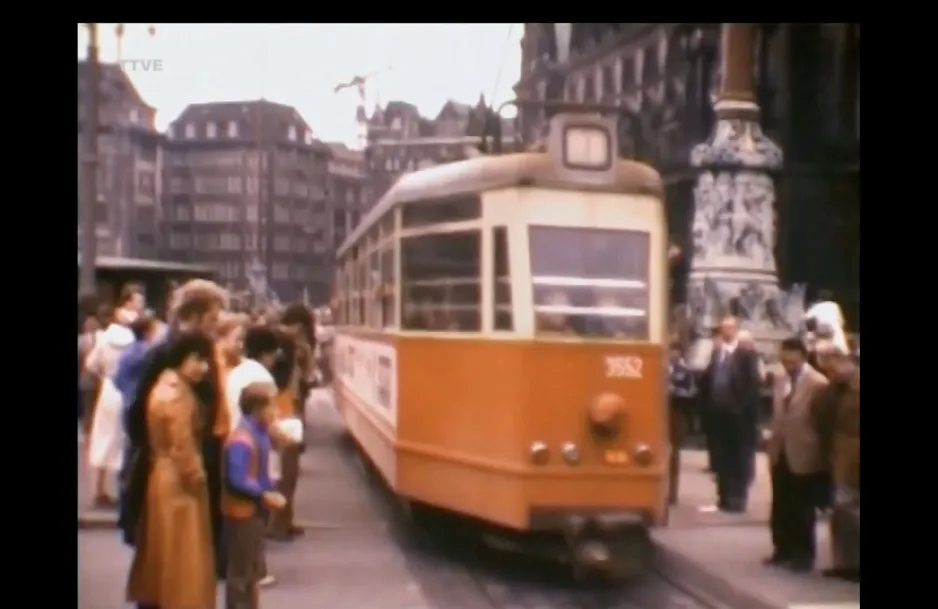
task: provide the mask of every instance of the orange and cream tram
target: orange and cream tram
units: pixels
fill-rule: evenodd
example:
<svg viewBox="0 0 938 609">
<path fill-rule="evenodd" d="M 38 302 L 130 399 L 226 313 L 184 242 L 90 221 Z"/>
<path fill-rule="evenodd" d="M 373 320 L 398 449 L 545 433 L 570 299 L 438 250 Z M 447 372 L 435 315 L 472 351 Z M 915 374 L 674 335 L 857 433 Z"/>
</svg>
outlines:
<svg viewBox="0 0 938 609">
<path fill-rule="evenodd" d="M 583 573 L 596 568 L 610 575 L 625 575 L 641 565 L 648 547 L 648 529 L 667 520 L 668 459 L 666 385 L 668 238 L 659 174 L 647 165 L 618 159 L 615 122 L 597 115 L 559 114 L 553 118 L 546 151 L 477 158 L 404 175 L 371 211 L 339 250 L 336 296 L 335 386 L 338 407 L 353 439 L 396 495 L 410 506 L 457 515 L 486 529 L 483 537 L 530 550 L 547 548 Z"/>
</svg>

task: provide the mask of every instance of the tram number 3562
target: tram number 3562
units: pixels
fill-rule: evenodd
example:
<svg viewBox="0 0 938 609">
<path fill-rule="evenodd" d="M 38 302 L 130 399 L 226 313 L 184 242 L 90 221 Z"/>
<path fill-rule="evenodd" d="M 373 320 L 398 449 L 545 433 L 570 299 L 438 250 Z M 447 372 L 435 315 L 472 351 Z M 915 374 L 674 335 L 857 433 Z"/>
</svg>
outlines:
<svg viewBox="0 0 938 609">
<path fill-rule="evenodd" d="M 605 356 L 605 368 L 606 378 L 615 379 L 641 379 L 643 376 L 643 361 L 640 357 L 634 356 Z"/>
</svg>

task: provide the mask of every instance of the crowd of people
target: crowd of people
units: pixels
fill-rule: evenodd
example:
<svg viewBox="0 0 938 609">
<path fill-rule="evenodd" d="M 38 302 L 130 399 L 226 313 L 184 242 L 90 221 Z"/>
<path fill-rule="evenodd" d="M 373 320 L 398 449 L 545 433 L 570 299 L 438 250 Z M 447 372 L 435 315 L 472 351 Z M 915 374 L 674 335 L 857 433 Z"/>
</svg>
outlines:
<svg viewBox="0 0 938 609">
<path fill-rule="evenodd" d="M 672 345 L 670 363 L 671 425 L 672 445 L 679 447 L 691 421 L 698 418 L 705 436 L 710 468 L 716 483 L 717 504 L 699 508 L 708 512 L 744 513 L 748 507 L 749 491 L 756 474 L 756 454 L 760 447 L 766 451 L 770 462 L 772 495 L 770 529 L 774 552 L 765 559 L 765 564 L 801 572 L 814 570 L 816 557 L 816 526 L 819 513 L 828 513 L 831 531 L 833 563 L 823 575 L 860 582 L 859 532 L 860 474 L 859 401 L 860 382 L 859 347 L 849 345 L 841 332 L 826 323 L 808 323 L 803 333 L 781 341 L 778 364 L 769 368 L 762 363 L 751 336 L 740 329 L 736 317 L 724 318 L 712 337 L 714 344 L 708 367 L 697 374 L 686 365 L 680 344 Z M 670 501 L 677 502 L 680 450 L 672 451 Z M 761 411 L 765 393 L 769 393 L 770 410 L 765 417 Z"/>
<path fill-rule="evenodd" d="M 127 285 L 114 310 L 99 309 L 81 319 L 79 331 L 79 416 L 85 436 L 85 457 L 95 477 L 94 506 L 118 511 L 118 524 L 125 541 L 135 549 L 128 580 L 126 597 L 140 609 L 171 608 L 213 609 L 216 581 L 224 579 L 228 609 L 257 609 L 259 587 L 276 583 L 274 575 L 267 572 L 263 546 L 265 538 L 288 543 L 303 534 L 293 521 L 293 506 L 298 481 L 306 396 L 318 381 L 316 312 L 301 304 L 250 315 L 228 311 L 228 293 L 212 281 L 192 280 L 174 290 L 165 324 L 148 311 L 142 291 Z M 106 487 L 118 472 L 118 489 Z"/>
</svg>

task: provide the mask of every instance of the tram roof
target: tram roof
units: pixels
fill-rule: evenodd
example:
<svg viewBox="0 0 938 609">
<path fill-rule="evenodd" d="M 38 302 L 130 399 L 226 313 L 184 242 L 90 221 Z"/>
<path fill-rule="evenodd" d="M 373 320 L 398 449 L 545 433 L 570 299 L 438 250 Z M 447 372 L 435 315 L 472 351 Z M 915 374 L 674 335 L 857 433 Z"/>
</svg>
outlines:
<svg viewBox="0 0 938 609">
<path fill-rule="evenodd" d="M 565 178 L 558 172 L 555 159 L 546 152 L 527 152 L 497 156 L 486 156 L 440 165 L 403 175 L 367 214 L 339 248 L 338 255 L 342 255 L 382 218 L 389 211 L 401 203 L 425 200 L 442 200 L 453 196 L 516 187 L 534 187 L 628 194 L 645 194 L 661 197 L 663 190 L 662 180 L 657 171 L 648 165 L 634 161 L 619 159 L 617 174 L 613 182 L 603 185 L 590 184 Z"/>
<path fill-rule="evenodd" d="M 210 267 L 201 265 L 154 260 L 106 256 L 97 256 L 95 266 L 99 269 L 128 270 L 157 271 L 208 274 L 214 275 L 215 271 Z M 78 266 L 81 267 L 81 254 L 78 253 Z"/>
</svg>

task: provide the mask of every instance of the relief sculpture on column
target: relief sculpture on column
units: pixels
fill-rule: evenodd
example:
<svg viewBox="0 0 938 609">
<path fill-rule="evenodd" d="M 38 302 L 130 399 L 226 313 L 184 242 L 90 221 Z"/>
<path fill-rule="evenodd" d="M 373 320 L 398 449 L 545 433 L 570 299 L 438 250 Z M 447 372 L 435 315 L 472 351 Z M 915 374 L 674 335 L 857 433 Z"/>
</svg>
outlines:
<svg viewBox="0 0 938 609">
<path fill-rule="evenodd" d="M 694 193 L 695 209 L 692 232 L 694 269 L 698 270 L 731 268 L 736 270 L 775 273 L 774 242 L 775 228 L 774 189 L 770 175 L 748 171 L 704 171 L 699 177 Z"/>
</svg>

